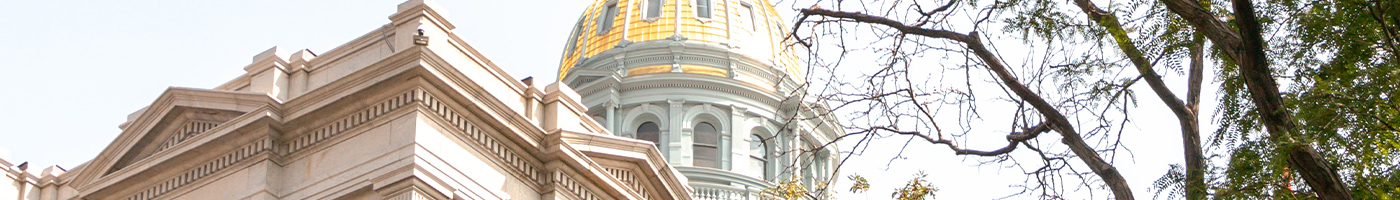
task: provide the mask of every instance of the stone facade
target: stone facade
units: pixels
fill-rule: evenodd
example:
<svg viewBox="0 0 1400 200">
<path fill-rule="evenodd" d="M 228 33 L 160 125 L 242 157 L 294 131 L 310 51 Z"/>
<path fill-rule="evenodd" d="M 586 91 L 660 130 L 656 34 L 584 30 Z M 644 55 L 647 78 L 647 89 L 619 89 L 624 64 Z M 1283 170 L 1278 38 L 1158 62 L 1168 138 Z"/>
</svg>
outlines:
<svg viewBox="0 0 1400 200">
<path fill-rule="evenodd" d="M 414 0 L 400 4 L 390 23 L 344 45 L 318 55 L 306 50 L 287 52 L 275 47 L 255 56 L 243 75 L 213 89 L 169 88 L 149 106 L 129 115 L 120 135 L 90 162 L 69 169 L 49 167 L 36 174 L 26 165 L 0 159 L 0 170 L 11 187 L 0 187 L 0 198 L 43 200 L 96 199 L 414 199 L 569 199 L 592 200 L 625 199 L 692 199 L 690 182 L 673 164 L 686 162 L 666 162 L 666 155 L 652 143 L 619 136 L 594 120 L 578 95 L 564 83 L 536 84 L 531 80 L 517 80 L 489 61 L 453 33 L 454 26 L 429 2 Z M 671 108 L 695 106 L 678 100 Z"/>
</svg>

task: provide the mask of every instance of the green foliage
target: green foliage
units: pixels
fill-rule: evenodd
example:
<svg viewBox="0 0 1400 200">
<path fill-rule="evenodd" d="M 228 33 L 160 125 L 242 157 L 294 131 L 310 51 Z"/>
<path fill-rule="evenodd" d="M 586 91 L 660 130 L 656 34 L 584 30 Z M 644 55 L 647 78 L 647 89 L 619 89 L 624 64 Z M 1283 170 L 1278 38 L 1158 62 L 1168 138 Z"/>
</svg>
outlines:
<svg viewBox="0 0 1400 200">
<path fill-rule="evenodd" d="M 912 200 L 933 199 L 935 198 L 935 192 L 937 192 L 937 188 L 927 180 L 927 174 L 920 170 L 915 176 L 915 178 L 907 182 L 905 186 L 892 193 L 891 197 L 898 200 Z"/>
<path fill-rule="evenodd" d="M 1260 15 L 1271 29 L 1269 49 L 1276 74 L 1290 79 L 1283 88 L 1286 105 L 1297 121 L 1296 135 L 1287 138 L 1273 139 L 1263 136 L 1242 81 L 1235 76 L 1233 65 L 1226 59 L 1220 70 L 1221 86 L 1221 100 L 1216 117 L 1221 125 L 1214 136 L 1211 145 L 1225 150 L 1231 159 L 1229 165 L 1218 173 L 1215 197 L 1228 199 L 1251 198 L 1285 199 L 1312 198 L 1298 177 L 1291 175 L 1280 148 L 1291 142 L 1309 143 L 1316 147 L 1337 169 L 1358 199 L 1400 199 L 1400 183 L 1396 168 L 1400 159 L 1400 99 L 1395 98 L 1400 90 L 1400 49 L 1395 36 L 1400 34 L 1400 1 L 1372 1 L 1358 0 L 1312 1 L 1274 0 L 1263 2 Z"/>
<path fill-rule="evenodd" d="M 1285 152 L 1278 151 L 1278 146 L 1268 142 L 1250 142 L 1234 150 L 1230 156 L 1228 167 L 1225 171 L 1225 182 L 1215 194 L 1215 199 L 1300 199 L 1310 194 L 1306 191 L 1294 191 L 1295 186 L 1304 186 L 1298 177 L 1293 177 L 1286 160 L 1283 156 Z"/>
<path fill-rule="evenodd" d="M 914 178 L 908 181 L 903 187 L 898 189 L 891 194 L 891 198 L 899 200 L 913 200 L 934 199 L 937 188 L 927 179 L 928 175 L 922 171 L 919 171 Z M 863 193 L 868 191 L 870 187 L 870 183 L 862 176 L 858 175 L 851 175 L 847 178 L 853 182 L 853 184 L 849 190 L 853 193 Z"/>
<path fill-rule="evenodd" d="M 1400 132 L 1395 127 L 1400 124 L 1400 101 L 1394 98 L 1400 88 L 1400 70 L 1392 62 L 1384 65 L 1369 66 L 1370 69 L 1340 66 L 1325 66 L 1314 69 L 1299 69 L 1299 81 L 1313 82 L 1313 87 L 1300 89 L 1290 97 L 1297 99 L 1289 103 L 1294 110 L 1306 140 L 1323 147 L 1320 151 L 1329 156 L 1340 168 L 1339 173 L 1354 181 L 1353 194 L 1359 197 L 1370 197 L 1400 198 L 1400 183 L 1386 180 L 1395 178 L 1397 161 L 1400 161 Z"/>
<path fill-rule="evenodd" d="M 863 177 L 854 173 L 853 175 L 848 176 L 848 180 L 849 179 L 854 182 L 849 190 L 850 192 L 855 193 L 863 193 L 869 190 L 870 186 L 869 182 Z"/>
<path fill-rule="evenodd" d="M 1015 0 L 1006 2 L 1002 5 L 1015 5 L 1006 7 L 1011 12 L 1016 12 L 1013 16 L 1003 19 L 1002 22 L 1008 24 L 1002 29 L 1007 32 L 1019 33 L 1021 38 L 1026 38 L 1028 43 L 1030 38 L 1038 38 L 1043 39 L 1048 43 L 1058 41 L 1073 41 L 1075 36 L 1083 34 L 1093 37 L 1102 37 L 1101 31 L 1094 31 L 1083 26 L 1074 26 L 1074 22 L 1080 20 L 1066 12 L 1076 12 L 1072 10 L 1064 10 L 1066 5 L 1064 1 L 1038 0 Z"/>
<path fill-rule="evenodd" d="M 1176 199 L 1185 197 L 1185 168 L 1176 164 L 1171 164 L 1167 174 L 1153 182 L 1151 190 L 1155 191 L 1153 198 L 1156 199 L 1161 197 L 1165 193 L 1167 199 Z"/>
<path fill-rule="evenodd" d="M 801 199 L 807 197 L 812 193 L 801 181 L 801 177 L 793 176 L 791 177 L 780 181 L 771 188 L 766 189 L 765 193 L 773 194 L 778 198 L 788 200 Z"/>
</svg>

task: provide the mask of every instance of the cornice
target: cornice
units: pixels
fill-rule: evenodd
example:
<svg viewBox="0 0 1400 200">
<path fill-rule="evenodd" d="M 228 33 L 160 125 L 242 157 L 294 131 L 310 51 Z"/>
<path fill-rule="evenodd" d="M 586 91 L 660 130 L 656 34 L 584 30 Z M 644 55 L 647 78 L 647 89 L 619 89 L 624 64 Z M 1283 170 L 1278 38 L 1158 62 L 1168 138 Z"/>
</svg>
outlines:
<svg viewBox="0 0 1400 200">
<path fill-rule="evenodd" d="M 144 189 L 135 194 L 131 195 L 123 199 L 130 200 L 141 200 L 154 199 L 168 193 L 181 189 L 185 186 L 202 180 L 206 177 L 211 177 L 222 172 L 227 173 L 223 170 L 239 164 L 245 160 L 257 160 L 253 157 L 266 156 L 265 152 L 269 152 L 273 150 L 273 138 L 267 137 L 242 146 L 234 151 L 223 154 L 210 161 L 193 169 L 189 169 L 175 177 L 166 179 L 160 182 L 154 187 Z"/>
<path fill-rule="evenodd" d="M 218 90 L 235 91 L 241 88 L 235 88 L 233 87 L 249 85 L 251 77 L 246 74 L 241 74 L 237 77 L 218 86 L 213 89 Z"/>
<path fill-rule="evenodd" d="M 492 75 L 501 80 L 519 80 L 505 73 L 505 70 L 501 68 L 478 51 L 455 34 L 447 34 L 450 36 L 448 41 L 456 48 L 473 61 L 475 61 L 482 66 L 488 68 Z M 506 81 L 507 85 L 509 85 L 511 90 L 518 91 L 526 90 L 527 86 L 518 81 Z"/>
<path fill-rule="evenodd" d="M 518 134 L 525 146 L 540 147 L 545 132 L 530 119 L 526 118 L 523 114 L 507 106 L 500 98 L 506 98 L 515 99 L 511 97 L 499 97 L 491 94 L 473 80 L 468 78 L 461 72 L 430 50 L 424 50 L 428 52 L 425 67 L 435 79 L 422 79 L 429 82 L 442 80 L 445 87 L 440 87 L 444 92 L 451 91 L 450 97 L 459 102 L 470 102 L 484 112 L 479 114 L 487 114 L 482 118 L 494 119 L 498 121 L 501 126 L 496 128 L 506 129 L 508 133 Z M 542 99 L 532 99 L 536 102 L 542 102 Z"/>
<path fill-rule="evenodd" d="M 371 45 L 380 42 L 385 42 L 384 38 L 394 37 L 397 35 L 392 32 L 393 28 L 391 23 L 366 33 L 346 43 L 325 52 L 316 57 L 316 59 L 310 60 L 305 67 L 313 73 L 321 71 L 324 68 L 356 54 L 366 49 L 371 48 Z"/>
<path fill-rule="evenodd" d="M 657 89 L 685 88 L 706 90 L 720 92 L 726 94 L 736 95 L 762 103 L 764 105 L 777 107 L 782 99 L 778 94 L 770 93 L 752 88 L 744 85 L 732 79 L 717 77 L 700 75 L 673 73 L 664 73 L 662 74 L 652 74 L 640 76 L 632 76 L 626 77 L 622 80 L 622 84 L 618 88 L 621 93 L 635 92 L 639 91 Z"/>
</svg>

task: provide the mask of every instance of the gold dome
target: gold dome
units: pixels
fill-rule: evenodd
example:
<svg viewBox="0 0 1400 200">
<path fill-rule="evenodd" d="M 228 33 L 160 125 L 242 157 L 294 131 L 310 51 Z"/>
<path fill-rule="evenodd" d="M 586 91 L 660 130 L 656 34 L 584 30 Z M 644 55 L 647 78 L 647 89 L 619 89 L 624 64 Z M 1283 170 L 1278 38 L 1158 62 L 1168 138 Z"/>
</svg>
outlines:
<svg viewBox="0 0 1400 200">
<path fill-rule="evenodd" d="M 561 81 L 577 63 L 613 48 L 625 40 L 631 43 L 673 39 L 677 36 L 691 42 L 699 42 L 731 47 L 731 51 L 762 61 L 791 75 L 797 80 L 802 80 L 802 68 L 798 67 L 797 57 L 782 40 L 788 29 L 774 7 L 766 0 L 597 0 L 583 12 L 572 33 L 564 50 L 558 77 Z M 628 75 L 664 72 L 670 72 L 669 66 L 628 68 Z M 710 74 L 721 73 L 713 70 L 686 70 L 692 73 Z"/>
</svg>

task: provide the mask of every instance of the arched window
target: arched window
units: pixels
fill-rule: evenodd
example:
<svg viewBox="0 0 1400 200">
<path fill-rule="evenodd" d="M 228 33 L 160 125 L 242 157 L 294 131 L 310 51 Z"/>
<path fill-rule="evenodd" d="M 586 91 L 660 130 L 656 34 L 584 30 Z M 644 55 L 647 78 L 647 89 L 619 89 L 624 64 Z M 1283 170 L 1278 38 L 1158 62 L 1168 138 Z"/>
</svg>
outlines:
<svg viewBox="0 0 1400 200">
<path fill-rule="evenodd" d="M 719 134 L 716 128 L 708 122 L 702 122 L 695 125 L 693 129 L 694 136 L 693 155 L 693 166 L 699 167 L 720 168 Z"/>
<path fill-rule="evenodd" d="M 660 132 L 659 127 L 656 123 L 650 122 L 646 122 L 642 124 L 637 128 L 637 139 L 643 140 L 650 141 L 656 144 L 659 148 L 661 144 L 660 139 Z"/>
<path fill-rule="evenodd" d="M 765 180 L 769 180 L 767 168 L 767 146 L 760 135 L 755 134 L 751 136 L 750 151 L 750 166 L 751 164 L 750 172 L 755 174 L 756 176 Z"/>
</svg>

